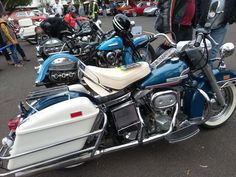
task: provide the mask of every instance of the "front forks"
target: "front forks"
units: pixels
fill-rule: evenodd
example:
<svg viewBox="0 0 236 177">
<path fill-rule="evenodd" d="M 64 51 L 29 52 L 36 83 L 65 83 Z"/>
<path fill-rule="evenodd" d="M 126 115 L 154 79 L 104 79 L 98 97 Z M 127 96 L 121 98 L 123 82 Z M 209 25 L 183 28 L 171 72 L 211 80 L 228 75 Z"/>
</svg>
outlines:
<svg viewBox="0 0 236 177">
<path fill-rule="evenodd" d="M 208 65 L 210 64 L 205 64 L 207 65 L 202 68 L 204 69 L 202 69 L 206 76 L 208 80 L 209 84 L 211 87 L 213 91 L 216 95 L 216 99 L 217 101 L 222 107 L 225 106 L 225 100 L 218 85 L 215 77 L 210 66 Z"/>
</svg>

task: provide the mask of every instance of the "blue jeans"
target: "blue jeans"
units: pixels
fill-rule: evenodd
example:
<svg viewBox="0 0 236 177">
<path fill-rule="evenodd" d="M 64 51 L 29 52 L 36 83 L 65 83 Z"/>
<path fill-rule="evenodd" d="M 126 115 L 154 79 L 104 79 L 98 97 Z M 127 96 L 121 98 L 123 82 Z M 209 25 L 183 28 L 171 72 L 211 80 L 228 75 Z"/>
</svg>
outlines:
<svg viewBox="0 0 236 177">
<path fill-rule="evenodd" d="M 10 47 L 12 59 L 15 64 L 19 64 L 20 63 L 20 59 L 19 61 L 17 54 L 16 45 L 11 45 Z"/>
<path fill-rule="evenodd" d="M 213 45 L 212 43 L 212 48 L 209 54 L 209 59 L 211 59 L 216 58 L 219 52 L 219 49 L 222 45 L 226 34 L 228 30 L 228 26 L 229 26 L 227 23 L 226 25 L 216 29 L 212 30 L 210 34 L 211 36 L 219 45 Z"/>
</svg>

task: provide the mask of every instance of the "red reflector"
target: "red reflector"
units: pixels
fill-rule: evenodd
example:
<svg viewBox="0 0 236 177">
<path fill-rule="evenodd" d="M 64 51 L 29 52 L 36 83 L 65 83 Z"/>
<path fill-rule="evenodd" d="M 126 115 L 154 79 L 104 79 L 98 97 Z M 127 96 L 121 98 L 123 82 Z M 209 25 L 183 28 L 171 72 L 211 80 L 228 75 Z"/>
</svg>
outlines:
<svg viewBox="0 0 236 177">
<path fill-rule="evenodd" d="M 73 118 L 77 117 L 82 116 L 82 112 L 81 111 L 79 112 L 75 112 L 70 114 L 71 118 Z"/>
<path fill-rule="evenodd" d="M 10 131 L 15 131 L 20 122 L 21 117 L 17 117 L 17 118 L 10 119 L 8 122 L 8 127 Z"/>
</svg>

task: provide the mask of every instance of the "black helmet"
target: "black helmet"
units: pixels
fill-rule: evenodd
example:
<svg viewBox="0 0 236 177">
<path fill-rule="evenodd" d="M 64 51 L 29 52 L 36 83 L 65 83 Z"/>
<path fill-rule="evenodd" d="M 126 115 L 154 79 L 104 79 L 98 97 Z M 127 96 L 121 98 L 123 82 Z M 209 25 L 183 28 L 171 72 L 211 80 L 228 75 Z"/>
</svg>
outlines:
<svg viewBox="0 0 236 177">
<path fill-rule="evenodd" d="M 130 21 L 128 17 L 122 14 L 118 14 L 114 16 L 113 20 L 112 24 L 113 23 L 114 30 L 119 34 L 119 33 L 123 33 L 121 34 L 125 33 L 130 32 L 130 29 L 131 25 Z"/>
</svg>

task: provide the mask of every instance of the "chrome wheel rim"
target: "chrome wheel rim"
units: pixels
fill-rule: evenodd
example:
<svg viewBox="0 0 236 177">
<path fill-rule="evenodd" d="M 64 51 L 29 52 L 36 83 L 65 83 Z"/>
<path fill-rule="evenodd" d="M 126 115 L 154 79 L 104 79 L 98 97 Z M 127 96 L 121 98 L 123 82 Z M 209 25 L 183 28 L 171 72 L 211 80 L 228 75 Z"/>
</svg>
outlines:
<svg viewBox="0 0 236 177">
<path fill-rule="evenodd" d="M 223 88 L 222 93 L 222 94 L 225 99 L 225 101 L 226 105 L 223 107 L 219 106 L 219 104 L 217 103 L 213 103 L 212 108 L 212 114 L 211 118 L 206 122 L 212 123 L 217 121 L 223 118 L 223 116 L 228 114 L 228 112 L 232 109 L 234 96 L 232 89 L 229 87 L 225 87 L 227 88 Z"/>
</svg>

